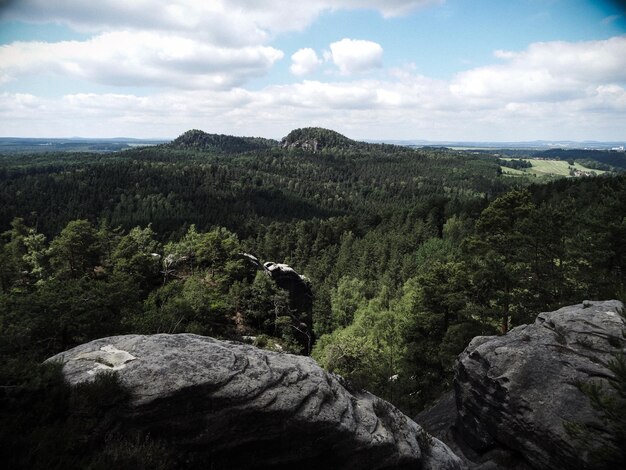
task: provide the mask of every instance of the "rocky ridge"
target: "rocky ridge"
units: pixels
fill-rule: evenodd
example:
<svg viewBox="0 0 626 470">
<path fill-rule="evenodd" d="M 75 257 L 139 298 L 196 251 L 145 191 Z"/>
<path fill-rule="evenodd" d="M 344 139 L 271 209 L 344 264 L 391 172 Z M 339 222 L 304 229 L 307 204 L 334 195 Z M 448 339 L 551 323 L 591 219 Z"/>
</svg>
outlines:
<svg viewBox="0 0 626 470">
<path fill-rule="evenodd" d="M 626 324 L 620 314 L 623 305 L 617 301 L 592 302 L 586 301 L 582 304 L 565 307 L 553 312 L 540 313 L 533 324 L 519 326 L 502 336 L 476 337 L 458 358 L 455 373 L 455 393 L 444 396 L 439 403 L 416 418 L 428 430 L 441 438 L 463 457 L 470 468 L 489 469 L 511 468 L 520 469 L 573 469 L 594 468 L 597 464 L 591 461 L 588 450 L 567 433 L 567 423 L 584 423 L 592 426 L 601 443 L 608 431 L 578 384 L 605 380 L 613 375 L 606 365 L 619 351 L 626 352 L 626 342 L 623 335 Z"/>
<path fill-rule="evenodd" d="M 277 141 L 256 137 L 240 137 L 228 135 L 216 134 L 212 134 L 196 129 L 192 129 L 182 134 L 166 146 L 176 149 L 208 151 L 230 154 L 263 150 L 277 146 Z"/>
<path fill-rule="evenodd" d="M 461 461 L 441 442 L 427 435 L 422 428 L 388 403 L 364 391 L 352 390 L 337 377 L 322 370 L 311 358 L 264 351 L 247 345 L 188 334 L 162 335 L 147 336 L 131 335 L 99 339 L 50 358 L 63 363 L 63 372 L 69 383 L 74 385 L 90 380 L 103 371 L 114 371 L 133 396 L 129 409 L 122 414 L 120 426 L 156 437 L 164 437 L 180 452 L 215 469 L 293 468 L 308 469 L 326 468 L 347 469 L 404 469 L 413 468 L 450 470 L 463 468 Z"/>
</svg>

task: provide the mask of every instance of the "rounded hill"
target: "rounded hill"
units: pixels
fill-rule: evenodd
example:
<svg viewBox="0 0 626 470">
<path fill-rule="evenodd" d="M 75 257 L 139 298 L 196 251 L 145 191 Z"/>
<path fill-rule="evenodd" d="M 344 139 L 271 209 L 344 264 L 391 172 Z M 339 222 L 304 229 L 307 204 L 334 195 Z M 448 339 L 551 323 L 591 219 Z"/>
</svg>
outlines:
<svg viewBox="0 0 626 470">
<path fill-rule="evenodd" d="M 360 143 L 346 137 L 338 132 L 323 128 L 315 127 L 308 127 L 293 130 L 285 137 L 281 140 L 281 147 L 289 149 L 298 149 L 315 152 L 330 149 L 345 149 L 358 147 Z"/>
<path fill-rule="evenodd" d="M 210 134 L 200 130 L 192 129 L 184 133 L 171 142 L 170 146 L 177 149 L 190 150 L 200 150 L 215 151 L 227 153 L 238 153 L 261 150 L 275 146 L 277 142 L 272 140 L 255 137 L 237 137 L 229 135 L 215 134 Z"/>
</svg>

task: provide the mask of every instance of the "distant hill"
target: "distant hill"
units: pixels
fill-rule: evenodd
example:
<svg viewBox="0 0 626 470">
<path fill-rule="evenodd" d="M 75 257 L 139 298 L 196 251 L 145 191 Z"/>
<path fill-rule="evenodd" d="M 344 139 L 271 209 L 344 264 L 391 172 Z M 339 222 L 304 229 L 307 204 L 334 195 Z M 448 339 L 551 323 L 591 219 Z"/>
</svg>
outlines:
<svg viewBox="0 0 626 470">
<path fill-rule="evenodd" d="M 36 154 L 56 152 L 78 152 L 111 153 L 143 146 L 151 146 L 160 144 L 165 142 L 165 140 L 152 139 L 139 139 L 119 137 L 117 138 L 82 138 L 78 137 L 64 138 L 28 138 L 0 137 L 0 154 Z"/>
<path fill-rule="evenodd" d="M 186 132 L 167 145 L 168 147 L 186 150 L 191 149 L 213 151 L 228 153 L 238 153 L 261 150 L 276 146 L 278 142 L 273 140 L 255 137 L 237 137 L 228 135 L 216 134 L 210 134 L 200 130 L 194 129 Z"/>
<path fill-rule="evenodd" d="M 328 129 L 316 127 L 294 129 L 285 137 L 281 140 L 281 147 L 289 149 L 298 149 L 315 152 L 331 149 L 354 149 L 368 146 L 368 144 L 359 142 L 352 140 L 337 132 Z"/>
<path fill-rule="evenodd" d="M 201 150 L 232 154 L 262 150 L 275 147 L 279 147 L 288 150 L 301 150 L 307 152 L 323 152 L 343 154 L 355 152 L 359 154 L 374 152 L 408 152 L 410 148 L 392 145 L 377 144 L 355 141 L 335 131 L 318 127 L 307 127 L 293 130 L 279 142 L 274 140 L 255 137 L 240 137 L 228 135 L 209 134 L 197 129 L 189 130 L 165 146 L 167 147 L 184 150 Z"/>
</svg>

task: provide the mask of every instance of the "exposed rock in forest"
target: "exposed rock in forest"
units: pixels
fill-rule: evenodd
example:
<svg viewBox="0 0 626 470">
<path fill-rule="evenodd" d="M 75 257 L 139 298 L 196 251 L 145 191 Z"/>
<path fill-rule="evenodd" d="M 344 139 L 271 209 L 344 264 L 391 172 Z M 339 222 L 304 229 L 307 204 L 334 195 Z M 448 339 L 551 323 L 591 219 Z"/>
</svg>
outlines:
<svg viewBox="0 0 626 470">
<path fill-rule="evenodd" d="M 304 311 L 311 309 L 312 292 L 310 282 L 306 277 L 300 274 L 290 266 L 286 264 L 273 262 L 269 261 L 262 264 L 256 256 L 246 253 L 241 253 L 241 256 L 252 266 L 256 269 L 264 272 L 274 280 L 279 287 L 288 291 L 294 302 L 298 302 L 303 305 L 298 309 Z"/>
<path fill-rule="evenodd" d="M 77 347 L 50 359 L 62 361 L 65 377 L 74 385 L 90 380 L 102 370 L 114 370 L 133 396 L 129 409 L 122 413 L 119 425 L 123 429 L 148 433 L 154 438 L 163 438 L 175 448 L 180 458 L 191 459 L 216 469 L 290 468 L 309 469 L 329 468 L 342 469 L 390 469 L 413 468 L 449 470 L 462 468 L 461 461 L 441 442 L 427 435 L 419 426 L 388 403 L 366 392 L 350 390 L 337 377 L 322 370 L 311 358 L 268 352 L 247 345 L 188 334 L 143 336 L 133 335 L 104 338 Z"/>
<path fill-rule="evenodd" d="M 425 428 L 449 443 L 452 448 L 474 462 L 477 469 L 498 468 L 571 469 L 594 468 L 587 449 L 568 434 L 564 426 L 568 423 L 586 423 L 594 426 L 595 436 L 602 441 L 607 430 L 592 407 L 588 397 L 578 389 L 577 384 L 612 377 L 606 365 L 614 354 L 626 348 L 623 331 L 626 325 L 619 312 L 623 305 L 619 301 L 587 302 L 563 308 L 553 312 L 539 314 L 534 324 L 519 326 L 503 336 L 476 337 L 459 357 L 455 371 L 456 417 L 453 407 L 444 405 L 451 396 L 444 397 L 442 402 L 416 417 L 425 423 Z M 456 419 L 456 426 L 450 425 Z"/>
<path fill-rule="evenodd" d="M 288 265 L 271 262 L 267 262 L 262 265 L 279 287 L 288 291 L 292 300 L 292 307 L 298 309 L 296 310 L 310 313 L 312 306 L 312 291 L 310 282 L 306 277 L 301 275 Z"/>
<path fill-rule="evenodd" d="M 306 351 L 310 351 L 314 340 L 313 331 L 313 320 L 312 316 L 313 294 L 310 281 L 287 264 L 271 262 L 261 263 L 258 258 L 253 255 L 246 253 L 240 255 L 245 259 L 254 267 L 258 270 L 265 272 L 280 288 L 286 290 L 289 295 L 290 308 L 299 314 L 291 320 L 296 333 L 295 336 L 299 338 L 302 344 L 306 346 Z"/>
</svg>

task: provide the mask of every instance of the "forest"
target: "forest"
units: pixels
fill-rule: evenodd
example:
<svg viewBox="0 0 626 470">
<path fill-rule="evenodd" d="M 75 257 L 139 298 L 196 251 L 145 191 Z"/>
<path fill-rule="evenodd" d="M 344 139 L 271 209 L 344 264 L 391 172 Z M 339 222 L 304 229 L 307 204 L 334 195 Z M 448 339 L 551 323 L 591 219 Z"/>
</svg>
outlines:
<svg viewBox="0 0 626 470">
<path fill-rule="evenodd" d="M 386 399 L 409 414 L 421 410 L 451 386 L 452 362 L 474 336 L 500 333 L 533 320 L 537 313 L 588 299 L 626 298 L 626 175 L 613 173 L 595 177 L 550 179 L 503 177 L 496 157 L 459 151 L 357 143 L 330 131 L 299 129 L 280 142 L 189 132 L 170 143 L 106 154 L 85 153 L 17 154 L 0 155 L 0 381 L 3 403 L 23 407 L 44 382 L 39 365 L 46 357 L 93 339 L 111 335 L 191 332 L 299 354 L 310 354 L 325 368 Z M 268 261 L 287 264 L 308 279 L 313 295 L 309 311 L 249 262 L 243 253 Z M 27 426 L 2 407 L 9 423 L 0 433 L 14 433 Z M 14 446 L 26 446 L 34 437 L 27 432 Z"/>
</svg>

